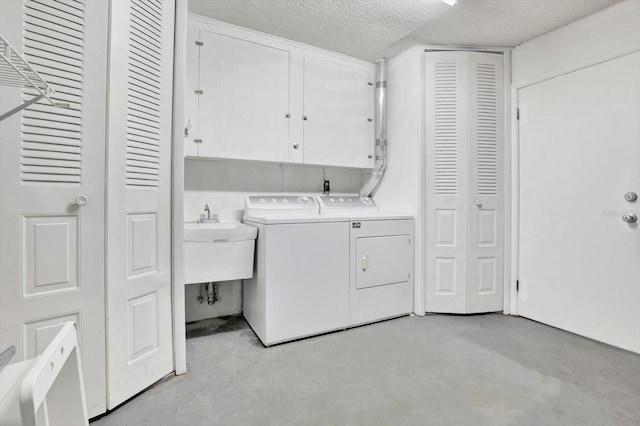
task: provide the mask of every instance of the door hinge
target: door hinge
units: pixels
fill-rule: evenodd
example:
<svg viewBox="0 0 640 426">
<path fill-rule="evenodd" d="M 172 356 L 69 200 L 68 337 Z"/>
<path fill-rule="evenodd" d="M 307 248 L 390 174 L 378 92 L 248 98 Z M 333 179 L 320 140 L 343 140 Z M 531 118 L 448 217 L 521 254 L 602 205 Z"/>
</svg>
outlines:
<svg viewBox="0 0 640 426">
<path fill-rule="evenodd" d="M 516 283 L 516 290 L 518 293 L 519 289 L 519 280 L 517 280 Z"/>
<path fill-rule="evenodd" d="M 516 116 L 517 120 L 520 120 L 520 110 L 518 107 Z"/>
<path fill-rule="evenodd" d="M 201 95 L 203 94 L 203 90 L 196 89 L 195 91 L 194 89 L 194 93 L 197 95 Z"/>
<path fill-rule="evenodd" d="M 205 44 L 201 41 L 195 41 L 196 46 L 202 46 Z"/>
</svg>

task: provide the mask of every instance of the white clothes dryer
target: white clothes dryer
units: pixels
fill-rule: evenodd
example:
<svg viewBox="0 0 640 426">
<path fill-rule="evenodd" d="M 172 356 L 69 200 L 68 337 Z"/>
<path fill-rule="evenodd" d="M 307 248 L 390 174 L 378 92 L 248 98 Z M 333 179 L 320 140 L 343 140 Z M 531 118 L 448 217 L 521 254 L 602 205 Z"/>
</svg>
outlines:
<svg viewBox="0 0 640 426">
<path fill-rule="evenodd" d="M 349 326 L 353 326 L 410 314 L 413 310 L 414 281 L 413 276 L 414 248 L 414 220 L 412 216 L 403 214 L 389 214 L 379 213 L 375 201 L 370 198 L 361 199 L 355 196 L 328 196 L 318 197 L 321 216 L 346 218 L 349 222 Z"/>
</svg>

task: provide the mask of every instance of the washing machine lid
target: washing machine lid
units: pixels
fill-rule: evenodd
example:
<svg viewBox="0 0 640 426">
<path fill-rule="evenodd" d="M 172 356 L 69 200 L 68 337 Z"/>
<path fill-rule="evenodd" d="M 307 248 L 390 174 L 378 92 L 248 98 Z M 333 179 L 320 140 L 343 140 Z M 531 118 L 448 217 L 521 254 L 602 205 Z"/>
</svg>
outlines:
<svg viewBox="0 0 640 426">
<path fill-rule="evenodd" d="M 357 195 L 331 195 L 329 196 L 321 196 L 317 198 L 321 214 L 332 215 L 354 216 L 374 214 L 378 212 L 378 206 L 372 198 L 368 197 L 361 198 Z"/>
</svg>

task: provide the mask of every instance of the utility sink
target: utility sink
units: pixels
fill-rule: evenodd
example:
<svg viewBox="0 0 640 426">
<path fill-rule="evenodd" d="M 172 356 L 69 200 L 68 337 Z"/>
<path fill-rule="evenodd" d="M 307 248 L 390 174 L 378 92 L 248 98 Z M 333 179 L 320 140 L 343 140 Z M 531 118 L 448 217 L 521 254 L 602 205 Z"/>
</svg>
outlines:
<svg viewBox="0 0 640 426">
<path fill-rule="evenodd" d="M 218 243 L 222 243 L 247 240 L 255 240 L 257 236 L 257 228 L 238 222 L 230 222 L 202 223 L 185 223 L 184 232 L 184 238 L 185 242 Z"/>
<path fill-rule="evenodd" d="M 185 223 L 184 228 L 185 254 L 185 283 L 188 284 L 235 280 L 251 278 L 253 274 L 253 269 L 255 246 L 255 240 L 257 236 L 257 228 L 238 222 L 224 221 L 215 223 Z"/>
</svg>

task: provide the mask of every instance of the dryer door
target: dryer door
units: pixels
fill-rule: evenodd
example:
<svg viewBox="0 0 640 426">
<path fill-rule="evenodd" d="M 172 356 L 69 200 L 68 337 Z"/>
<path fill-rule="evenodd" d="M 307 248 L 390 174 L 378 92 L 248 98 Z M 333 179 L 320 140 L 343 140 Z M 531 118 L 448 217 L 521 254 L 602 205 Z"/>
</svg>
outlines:
<svg viewBox="0 0 640 426">
<path fill-rule="evenodd" d="M 361 237 L 356 239 L 356 251 L 355 255 L 356 271 L 356 289 L 361 289 L 405 282 L 410 279 L 410 271 L 411 247 L 409 234 L 372 237 Z"/>
</svg>

